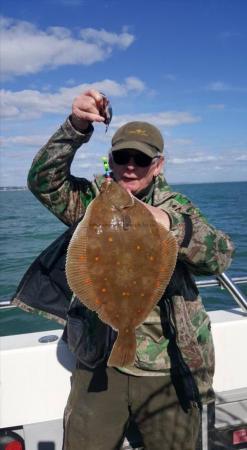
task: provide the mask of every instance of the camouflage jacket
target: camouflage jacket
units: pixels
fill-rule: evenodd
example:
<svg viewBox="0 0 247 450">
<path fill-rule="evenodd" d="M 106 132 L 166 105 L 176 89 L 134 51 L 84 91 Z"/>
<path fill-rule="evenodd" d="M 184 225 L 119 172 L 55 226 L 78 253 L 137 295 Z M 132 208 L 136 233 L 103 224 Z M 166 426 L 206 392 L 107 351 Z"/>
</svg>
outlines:
<svg viewBox="0 0 247 450">
<path fill-rule="evenodd" d="M 83 144 L 89 141 L 94 128 L 90 126 L 85 134 L 76 131 L 68 120 L 64 123 L 35 157 L 28 176 L 28 185 L 33 194 L 54 214 L 67 225 L 75 223 L 84 213 L 88 205 L 98 193 L 98 188 L 104 177 L 99 177 L 96 183 L 82 178 L 77 178 L 71 175 L 70 168 L 74 156 L 78 148 Z M 191 273 L 199 275 L 208 275 L 217 274 L 225 270 L 230 264 L 233 251 L 233 245 L 229 237 L 209 224 L 198 208 L 193 205 L 189 199 L 180 193 L 172 192 L 162 174 L 155 179 L 153 188 L 146 197 L 142 200 L 167 212 L 171 222 L 171 230 L 179 244 L 178 262 L 184 266 Z M 209 319 L 198 294 L 193 300 L 189 295 L 185 298 L 179 292 L 172 296 L 172 318 L 176 331 L 178 345 L 185 361 L 196 376 L 200 392 L 207 396 L 212 384 L 212 378 L 214 371 L 214 352 Z M 136 330 L 137 348 L 135 366 L 124 369 L 125 372 L 137 375 L 159 375 L 168 373 L 170 368 L 170 360 L 167 349 L 169 341 L 164 335 L 161 325 L 161 306 L 157 305 L 142 325 Z M 89 320 L 92 315 L 89 311 Z"/>
</svg>

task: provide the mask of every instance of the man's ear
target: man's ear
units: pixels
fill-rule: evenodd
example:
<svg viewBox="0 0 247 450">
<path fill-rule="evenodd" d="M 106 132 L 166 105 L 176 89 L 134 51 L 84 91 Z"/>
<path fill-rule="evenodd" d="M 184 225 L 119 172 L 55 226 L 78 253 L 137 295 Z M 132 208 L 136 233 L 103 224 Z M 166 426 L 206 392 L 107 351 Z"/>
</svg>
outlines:
<svg viewBox="0 0 247 450">
<path fill-rule="evenodd" d="M 156 166 L 154 170 L 154 176 L 158 176 L 163 170 L 164 164 L 165 161 L 163 156 L 161 156 L 158 160 L 156 164 Z"/>
</svg>

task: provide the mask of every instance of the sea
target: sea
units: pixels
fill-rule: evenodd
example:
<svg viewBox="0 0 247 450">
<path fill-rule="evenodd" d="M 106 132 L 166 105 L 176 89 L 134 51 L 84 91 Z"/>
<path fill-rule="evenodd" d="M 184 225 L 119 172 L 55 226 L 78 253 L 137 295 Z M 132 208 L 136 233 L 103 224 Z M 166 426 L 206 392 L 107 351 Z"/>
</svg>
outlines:
<svg viewBox="0 0 247 450">
<path fill-rule="evenodd" d="M 0 247 L 0 302 L 10 300 L 13 296 L 22 277 L 35 258 L 54 240 L 66 230 L 66 226 L 51 213 L 26 189 L 7 189 L 1 188 L 0 193 L 1 216 Z M 198 206 L 211 224 L 229 234 L 233 241 L 236 249 L 233 261 L 226 273 L 231 277 L 247 276 L 247 182 L 231 182 L 227 183 L 194 184 L 172 185 L 173 190 L 187 195 L 196 206 Z M 61 327 L 52 322 L 31 314 L 25 313 L 16 308 L 10 315 L 8 310 L 1 311 L 1 327 L 9 330 L 10 335 L 16 333 L 21 329 L 26 332 L 52 329 Z M 218 287 L 201 288 L 201 294 L 207 310 L 228 309 L 238 306 L 227 292 Z M 247 295 L 247 284 L 238 286 Z M 204 276 L 196 279 L 211 279 Z"/>
</svg>

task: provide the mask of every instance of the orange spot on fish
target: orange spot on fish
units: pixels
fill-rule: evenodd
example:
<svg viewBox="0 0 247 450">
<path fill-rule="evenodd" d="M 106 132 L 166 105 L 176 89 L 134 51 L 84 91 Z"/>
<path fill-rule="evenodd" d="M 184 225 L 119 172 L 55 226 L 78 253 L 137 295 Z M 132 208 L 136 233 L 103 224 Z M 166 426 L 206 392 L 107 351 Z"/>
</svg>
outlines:
<svg viewBox="0 0 247 450">
<path fill-rule="evenodd" d="M 136 249 L 139 250 L 141 249 L 140 245 L 137 245 Z"/>
<path fill-rule="evenodd" d="M 122 294 L 122 296 L 130 296 L 130 292 L 126 291 L 128 292 L 123 291 Z"/>
<path fill-rule="evenodd" d="M 146 295 L 143 293 L 141 293 L 140 296 L 143 297 Z"/>
<path fill-rule="evenodd" d="M 108 239 L 109 242 L 112 242 L 113 240 L 114 239 L 110 236 Z"/>
<path fill-rule="evenodd" d="M 95 302 L 97 305 L 101 304 L 101 300 L 97 299 L 96 298 Z"/>
<path fill-rule="evenodd" d="M 150 261 L 153 261 L 154 259 L 155 258 L 151 255 L 149 258 Z"/>
<path fill-rule="evenodd" d="M 84 280 L 84 283 L 87 284 L 91 284 L 92 282 L 93 281 L 89 278 L 88 278 Z"/>
<path fill-rule="evenodd" d="M 100 291 L 105 293 L 107 290 L 105 287 L 101 289 L 102 290 Z"/>
<path fill-rule="evenodd" d="M 84 261 L 85 260 L 85 256 L 80 255 L 82 256 L 79 257 L 79 261 Z"/>
<path fill-rule="evenodd" d="M 99 256 L 96 256 L 95 259 L 95 261 L 98 261 L 99 260 Z"/>
</svg>

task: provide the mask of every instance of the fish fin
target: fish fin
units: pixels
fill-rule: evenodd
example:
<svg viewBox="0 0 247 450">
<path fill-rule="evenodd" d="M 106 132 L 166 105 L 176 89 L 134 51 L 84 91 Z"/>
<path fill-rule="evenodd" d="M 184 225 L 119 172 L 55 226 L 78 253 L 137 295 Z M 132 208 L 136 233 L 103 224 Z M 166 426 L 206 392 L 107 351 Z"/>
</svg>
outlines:
<svg viewBox="0 0 247 450">
<path fill-rule="evenodd" d="M 115 367 L 121 367 L 128 366 L 133 364 L 135 360 L 136 348 L 136 341 L 135 330 L 127 328 L 118 332 L 118 335 L 111 352 L 107 365 Z"/>
<path fill-rule="evenodd" d="M 88 273 L 87 254 L 86 250 L 88 241 L 86 232 L 89 225 L 90 216 L 93 202 L 87 207 L 87 209 L 83 219 L 79 223 L 76 228 L 71 239 L 67 250 L 66 261 L 66 265 L 65 265 L 67 281 L 70 288 L 74 293 L 86 306 L 92 310 L 96 310 L 99 306 L 95 305 L 95 297 L 92 282 Z"/>
</svg>

